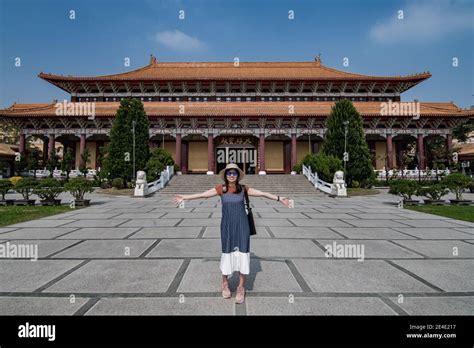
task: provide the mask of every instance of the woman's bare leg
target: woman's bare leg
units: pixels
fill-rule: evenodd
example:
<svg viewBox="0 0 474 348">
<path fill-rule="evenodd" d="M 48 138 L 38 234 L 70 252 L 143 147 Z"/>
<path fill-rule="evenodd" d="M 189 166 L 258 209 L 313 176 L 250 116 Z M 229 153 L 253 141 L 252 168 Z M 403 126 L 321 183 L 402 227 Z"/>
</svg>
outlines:
<svg viewBox="0 0 474 348">
<path fill-rule="evenodd" d="M 245 287 L 245 285 L 246 275 L 241 273 L 239 273 L 239 287 Z"/>
</svg>

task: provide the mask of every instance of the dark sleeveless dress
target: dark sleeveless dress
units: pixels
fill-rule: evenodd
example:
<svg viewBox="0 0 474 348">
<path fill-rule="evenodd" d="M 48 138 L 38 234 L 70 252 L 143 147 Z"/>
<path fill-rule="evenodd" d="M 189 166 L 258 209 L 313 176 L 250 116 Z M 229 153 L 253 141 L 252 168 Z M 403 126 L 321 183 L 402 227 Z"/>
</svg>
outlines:
<svg viewBox="0 0 474 348">
<path fill-rule="evenodd" d="M 223 275 L 231 275 L 233 272 L 238 271 L 243 274 L 249 274 L 250 262 L 250 231 L 244 203 L 244 191 L 236 194 L 231 191 L 224 193 L 222 191 L 222 186 L 216 188 L 221 195 L 222 207 L 222 218 L 220 226 L 222 250 L 220 268 Z"/>
</svg>

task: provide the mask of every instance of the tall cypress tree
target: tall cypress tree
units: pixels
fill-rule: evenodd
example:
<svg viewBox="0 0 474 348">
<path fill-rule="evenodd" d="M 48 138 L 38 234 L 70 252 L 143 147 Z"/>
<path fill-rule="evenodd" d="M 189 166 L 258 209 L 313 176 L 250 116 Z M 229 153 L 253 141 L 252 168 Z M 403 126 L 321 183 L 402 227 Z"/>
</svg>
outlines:
<svg viewBox="0 0 474 348">
<path fill-rule="evenodd" d="M 146 164 L 149 158 L 149 122 L 143 106 L 142 102 L 136 99 L 123 99 L 117 111 L 110 135 L 110 143 L 107 148 L 107 153 L 104 162 L 104 169 L 109 179 L 122 178 L 125 182 L 129 182 L 133 177 L 133 121 L 135 121 L 135 171 L 141 170 L 145 170 Z"/>
<path fill-rule="evenodd" d="M 345 136 L 345 132 L 344 121 L 348 121 L 347 145 L 348 159 L 346 166 L 346 181 L 350 187 L 357 181 L 361 186 L 366 187 L 370 186 L 375 176 L 369 149 L 365 137 L 362 119 L 350 100 L 342 99 L 335 103 L 326 122 L 327 129 L 324 142 L 321 149 L 322 153 L 343 159 Z"/>
</svg>

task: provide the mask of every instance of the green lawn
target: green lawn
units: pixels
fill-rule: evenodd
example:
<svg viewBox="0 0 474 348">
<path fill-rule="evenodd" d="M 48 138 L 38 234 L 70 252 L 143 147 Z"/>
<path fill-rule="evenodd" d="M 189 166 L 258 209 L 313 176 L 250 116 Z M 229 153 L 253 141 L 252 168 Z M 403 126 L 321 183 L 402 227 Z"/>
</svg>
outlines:
<svg viewBox="0 0 474 348">
<path fill-rule="evenodd" d="M 405 205 L 405 208 L 417 211 L 456 219 L 465 221 L 474 222 L 474 206 L 470 205 L 469 206 L 463 205 L 447 205 L 435 206 L 429 205 L 409 206 Z"/>
<path fill-rule="evenodd" d="M 379 194 L 379 191 L 375 189 L 356 188 L 348 188 L 347 190 L 348 196 L 359 196 L 372 195 Z"/>
<path fill-rule="evenodd" d="M 67 206 L 0 206 L 0 226 L 4 226 L 36 219 L 53 215 L 61 213 L 68 212 L 74 210 Z"/>
</svg>

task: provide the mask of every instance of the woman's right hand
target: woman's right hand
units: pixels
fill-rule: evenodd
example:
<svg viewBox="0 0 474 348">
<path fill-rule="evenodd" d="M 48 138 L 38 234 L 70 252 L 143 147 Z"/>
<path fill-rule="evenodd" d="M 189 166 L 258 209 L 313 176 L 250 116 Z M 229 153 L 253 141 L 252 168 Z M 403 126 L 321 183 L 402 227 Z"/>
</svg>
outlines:
<svg viewBox="0 0 474 348">
<path fill-rule="evenodd" d="M 184 195 L 175 195 L 173 201 L 175 205 L 175 206 L 179 206 L 181 202 L 183 202 L 185 198 L 184 199 Z"/>
</svg>

